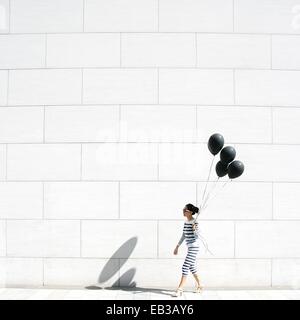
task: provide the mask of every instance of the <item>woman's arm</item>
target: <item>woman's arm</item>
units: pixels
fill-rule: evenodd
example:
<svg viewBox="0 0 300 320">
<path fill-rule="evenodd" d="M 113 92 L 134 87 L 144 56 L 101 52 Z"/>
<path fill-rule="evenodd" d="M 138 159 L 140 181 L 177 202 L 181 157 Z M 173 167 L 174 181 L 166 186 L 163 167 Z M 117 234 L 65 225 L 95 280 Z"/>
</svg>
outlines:
<svg viewBox="0 0 300 320">
<path fill-rule="evenodd" d="M 179 247 L 181 245 L 185 238 L 184 232 L 183 232 L 181 237 L 177 245 Z"/>
<path fill-rule="evenodd" d="M 198 222 L 195 222 L 193 225 L 193 229 L 194 235 L 199 235 Z"/>
</svg>

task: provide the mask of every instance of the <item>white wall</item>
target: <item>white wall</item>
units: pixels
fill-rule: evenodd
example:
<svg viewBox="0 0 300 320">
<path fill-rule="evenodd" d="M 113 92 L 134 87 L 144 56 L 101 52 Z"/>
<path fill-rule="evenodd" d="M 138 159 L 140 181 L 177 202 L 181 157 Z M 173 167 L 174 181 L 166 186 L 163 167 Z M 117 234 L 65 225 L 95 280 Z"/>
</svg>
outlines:
<svg viewBox="0 0 300 320">
<path fill-rule="evenodd" d="M 177 286 L 181 272 L 181 267 L 186 250 L 184 243 L 177 257 L 172 253 L 180 237 L 183 223 L 182 208 L 188 201 L 199 206 L 211 159 L 206 144 L 209 135 L 217 131 L 224 135 L 226 143 L 236 146 L 237 158 L 245 163 L 245 175 L 228 184 L 200 218 L 202 230 L 213 256 L 201 249 L 199 263 L 200 276 L 205 287 L 244 287 L 277 286 L 300 287 L 300 133 L 300 2 L 295 0 L 0 0 L 0 268 L 0 286 L 85 285 L 127 285 L 134 282 L 138 286 Z M 191 275 L 188 284 L 194 285 Z"/>
</svg>

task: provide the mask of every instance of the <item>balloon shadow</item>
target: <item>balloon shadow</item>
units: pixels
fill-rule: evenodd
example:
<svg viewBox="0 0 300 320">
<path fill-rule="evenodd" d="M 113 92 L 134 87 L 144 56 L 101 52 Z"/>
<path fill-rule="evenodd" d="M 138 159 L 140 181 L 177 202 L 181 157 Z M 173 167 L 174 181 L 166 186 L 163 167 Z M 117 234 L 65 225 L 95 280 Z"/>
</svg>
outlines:
<svg viewBox="0 0 300 320">
<path fill-rule="evenodd" d="M 84 287 L 89 290 L 99 290 L 103 289 L 110 290 L 117 290 L 128 291 L 134 293 L 138 293 L 149 292 L 153 293 L 170 295 L 174 291 L 157 288 L 153 288 L 137 287 L 137 283 L 133 280 L 136 273 L 136 268 L 131 268 L 121 275 L 119 277 L 111 286 L 104 287 L 100 285 L 103 284 L 110 279 L 116 274 L 120 272 L 121 267 L 125 264 L 134 250 L 136 246 L 137 242 L 137 237 L 133 237 L 128 240 L 112 255 L 103 268 L 98 278 L 97 285 L 92 285 Z M 116 269 L 116 260 L 120 263 Z"/>
<path fill-rule="evenodd" d="M 133 237 L 128 240 L 112 255 L 103 268 L 98 278 L 97 284 L 102 284 L 112 278 L 115 274 L 119 273 L 120 269 L 126 262 L 132 253 L 136 246 L 137 242 L 137 237 Z M 124 282 L 126 286 L 134 286 L 135 284 L 131 282 L 135 274 L 135 270 L 134 268 L 127 271 L 124 276 L 119 277 L 112 285 L 112 287 L 120 287 L 120 284 Z M 102 289 L 102 287 L 95 285 L 85 287 L 86 289 L 93 290 Z M 116 269 L 116 259 L 119 263 Z"/>
</svg>

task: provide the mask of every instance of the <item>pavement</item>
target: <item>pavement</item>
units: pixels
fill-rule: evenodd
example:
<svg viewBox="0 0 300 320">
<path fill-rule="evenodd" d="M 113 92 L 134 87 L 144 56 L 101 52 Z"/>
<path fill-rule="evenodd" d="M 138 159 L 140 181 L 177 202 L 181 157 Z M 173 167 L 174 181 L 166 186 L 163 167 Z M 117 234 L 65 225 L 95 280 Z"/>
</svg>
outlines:
<svg viewBox="0 0 300 320">
<path fill-rule="evenodd" d="M 0 300 L 300 300 L 300 290 L 296 289 L 274 289 L 270 288 L 262 289 L 231 289 L 223 288 L 216 289 L 204 288 L 203 293 L 194 293 L 192 289 L 186 289 L 181 297 L 172 297 L 175 288 L 165 288 L 117 287 L 109 287 L 103 288 L 95 286 L 81 288 L 52 288 L 48 287 L 34 288 L 0 288 Z"/>
</svg>

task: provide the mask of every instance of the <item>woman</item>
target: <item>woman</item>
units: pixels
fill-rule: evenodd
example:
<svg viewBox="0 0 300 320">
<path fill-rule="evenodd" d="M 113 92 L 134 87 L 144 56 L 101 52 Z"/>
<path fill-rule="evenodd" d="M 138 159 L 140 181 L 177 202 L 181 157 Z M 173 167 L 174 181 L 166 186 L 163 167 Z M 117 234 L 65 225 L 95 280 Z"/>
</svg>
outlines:
<svg viewBox="0 0 300 320">
<path fill-rule="evenodd" d="M 199 242 L 198 224 L 192 216 L 199 211 L 199 208 L 189 203 L 183 209 L 183 215 L 188 219 L 184 224 L 183 231 L 182 235 L 174 251 L 174 255 L 178 255 L 178 249 L 184 240 L 185 238 L 186 242 L 188 251 L 184 262 L 182 266 L 182 275 L 180 283 L 174 294 L 177 297 L 182 295 L 183 291 L 183 287 L 186 281 L 187 276 L 190 270 L 193 275 L 197 283 L 197 286 L 195 292 L 200 293 L 203 289 L 200 285 L 200 281 L 197 272 L 197 255 L 199 251 L 200 246 Z"/>
</svg>

